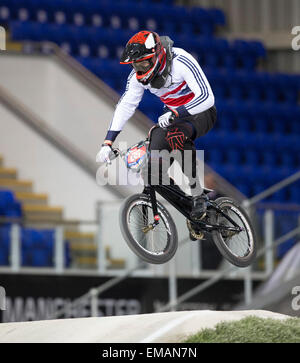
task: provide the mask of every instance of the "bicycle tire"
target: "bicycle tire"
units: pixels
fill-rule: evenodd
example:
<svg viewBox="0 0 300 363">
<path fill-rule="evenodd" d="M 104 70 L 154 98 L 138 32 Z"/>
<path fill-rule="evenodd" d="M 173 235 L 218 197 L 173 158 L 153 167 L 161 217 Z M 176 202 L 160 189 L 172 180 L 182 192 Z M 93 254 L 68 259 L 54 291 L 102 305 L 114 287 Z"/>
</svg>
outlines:
<svg viewBox="0 0 300 363">
<path fill-rule="evenodd" d="M 123 203 L 120 209 L 119 216 L 119 222 L 122 235 L 130 249 L 140 258 L 144 261 L 153 264 L 163 264 L 169 261 L 175 254 L 177 250 L 178 246 L 178 236 L 176 227 L 172 217 L 169 213 L 161 203 L 157 201 L 158 213 L 160 217 L 160 223 L 165 223 L 169 230 L 169 239 L 166 247 L 164 251 L 158 254 L 153 253 L 148 251 L 144 248 L 136 241 L 131 232 L 128 225 L 128 216 L 130 211 L 137 203 L 141 203 L 150 207 L 151 203 L 149 197 L 145 194 L 137 194 L 127 198 Z"/>
<path fill-rule="evenodd" d="M 250 249 L 249 253 L 245 256 L 238 256 L 231 251 L 227 245 L 224 240 L 221 232 L 215 229 L 212 233 L 212 238 L 214 242 L 222 256 L 232 264 L 238 267 L 248 267 L 254 260 L 256 256 L 257 247 L 256 240 L 255 231 L 247 213 L 236 201 L 231 198 L 225 197 L 221 197 L 215 200 L 215 202 L 220 209 L 224 210 L 225 207 L 229 208 L 239 217 L 245 228 L 245 230 L 248 236 L 248 241 L 250 244 Z M 218 213 L 212 213 L 210 218 L 211 224 L 219 224 L 218 217 Z"/>
</svg>

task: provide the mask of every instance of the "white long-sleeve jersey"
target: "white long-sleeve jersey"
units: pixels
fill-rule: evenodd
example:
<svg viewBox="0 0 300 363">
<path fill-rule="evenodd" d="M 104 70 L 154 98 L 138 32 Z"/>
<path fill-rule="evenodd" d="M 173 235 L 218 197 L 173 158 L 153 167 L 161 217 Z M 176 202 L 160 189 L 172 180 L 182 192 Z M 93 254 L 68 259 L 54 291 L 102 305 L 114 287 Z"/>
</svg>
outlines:
<svg viewBox="0 0 300 363">
<path fill-rule="evenodd" d="M 136 79 L 134 70 L 129 74 L 125 91 L 117 105 L 107 135 L 107 139 L 114 140 L 125 124 L 133 115 L 141 100 L 145 89 L 147 89 L 159 98 L 168 108 L 176 110 L 180 118 L 183 117 L 197 114 L 207 110 L 213 106 L 215 101 L 213 93 L 209 83 L 205 75 L 200 66 L 193 56 L 181 48 L 172 48 L 173 55 L 172 64 L 170 73 L 164 87 L 159 89 L 151 87 L 151 84 L 144 85 Z"/>
</svg>

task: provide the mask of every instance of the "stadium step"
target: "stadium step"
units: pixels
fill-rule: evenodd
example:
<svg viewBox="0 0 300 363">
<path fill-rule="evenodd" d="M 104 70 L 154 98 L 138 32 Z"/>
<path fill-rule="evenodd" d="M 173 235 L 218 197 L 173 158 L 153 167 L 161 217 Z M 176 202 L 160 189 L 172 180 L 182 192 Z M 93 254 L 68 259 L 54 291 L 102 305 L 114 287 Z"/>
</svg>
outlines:
<svg viewBox="0 0 300 363">
<path fill-rule="evenodd" d="M 111 251 L 109 246 L 106 246 L 105 249 L 106 254 L 106 258 L 108 262 L 107 267 L 110 269 L 124 269 L 126 264 L 126 262 L 124 259 L 120 258 L 113 258 L 111 255 Z"/>
<path fill-rule="evenodd" d="M 1 167 L 0 165 L 0 178 L 7 179 L 17 179 L 17 170 L 14 168 L 9 168 Z"/>
<path fill-rule="evenodd" d="M 74 231 L 66 230 L 64 234 L 65 239 L 67 239 L 70 243 L 74 243 L 74 244 L 78 243 L 79 244 L 90 243 L 94 243 L 95 238 L 95 234 L 94 233 L 86 232 Z"/>
<path fill-rule="evenodd" d="M 71 246 L 71 251 L 73 259 L 73 263 L 74 263 L 73 267 L 82 268 L 92 268 L 97 269 L 97 246 L 94 244 L 86 245 L 88 244 L 82 244 L 84 245 Z M 121 258 L 112 258 L 110 255 L 110 247 L 106 245 L 105 250 L 107 265 L 105 266 L 109 269 L 124 269 L 126 264 L 125 260 Z"/>
<path fill-rule="evenodd" d="M 31 193 L 25 192 L 16 192 L 15 195 L 18 200 L 24 205 L 47 205 L 48 203 L 48 195 L 46 194 Z"/>
<path fill-rule="evenodd" d="M 35 222 L 40 221 L 51 222 L 63 221 L 63 208 L 61 207 L 56 207 L 43 205 L 25 204 L 22 208 L 24 216 L 26 220 L 26 222 Z"/>
<path fill-rule="evenodd" d="M 52 228 L 56 225 L 62 225 L 64 229 L 64 239 L 68 241 L 70 245 L 70 249 L 72 260 L 72 267 L 78 268 L 97 269 L 97 242 L 95 239 L 95 233 L 91 232 L 83 232 L 79 231 L 80 222 L 76 220 L 65 220 L 63 217 L 63 208 L 58 206 L 48 206 L 48 194 L 44 193 L 35 193 L 33 190 L 33 181 L 17 180 L 18 176 L 17 169 L 4 167 L 4 160 L 2 155 L 0 155 L 0 188 L 5 188 L 14 192 L 16 199 L 20 201 L 22 205 L 22 209 L 27 228 L 43 229 Z M 105 253 L 106 265 L 108 269 L 120 269 L 125 267 L 125 260 L 121 258 L 113 258 L 111 254 L 111 250 L 109 246 L 105 246 Z"/>
<path fill-rule="evenodd" d="M 78 232 L 65 232 L 65 239 L 69 241 L 72 261 L 72 267 L 77 268 L 86 268 L 93 269 L 97 268 L 97 245 L 93 242 L 85 242 L 89 236 L 84 236 L 84 233 Z"/>
<path fill-rule="evenodd" d="M 56 227 L 57 226 L 63 226 L 64 230 L 67 231 L 76 231 L 79 229 L 80 223 L 78 220 L 70 220 L 62 219 L 57 221 L 53 221 L 43 220 L 35 218 L 30 218 L 32 219 L 26 220 L 26 226 L 30 228 L 39 229 L 51 229 Z"/>
<path fill-rule="evenodd" d="M 88 268 L 97 269 L 97 245 L 95 239 L 95 234 L 90 232 L 70 231 L 66 231 L 64 235 L 65 239 L 69 241 L 70 245 L 71 254 L 72 254 L 73 267 L 78 268 Z M 113 258 L 111 255 L 110 247 L 106 245 L 105 250 L 105 256 L 107 263 L 107 268 L 112 269 L 125 268 L 125 260 L 121 259 Z"/>
<path fill-rule="evenodd" d="M 14 192 L 32 192 L 33 185 L 32 181 L 28 181 L 11 179 L 0 178 L 0 188 L 6 188 Z"/>
</svg>

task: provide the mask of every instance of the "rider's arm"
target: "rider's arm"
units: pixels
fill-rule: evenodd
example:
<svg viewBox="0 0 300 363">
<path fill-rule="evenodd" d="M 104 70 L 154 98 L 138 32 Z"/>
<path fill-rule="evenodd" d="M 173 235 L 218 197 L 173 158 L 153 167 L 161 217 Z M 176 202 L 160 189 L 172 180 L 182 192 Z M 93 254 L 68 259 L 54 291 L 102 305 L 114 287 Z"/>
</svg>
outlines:
<svg viewBox="0 0 300 363">
<path fill-rule="evenodd" d="M 133 70 L 128 77 L 126 88 L 125 92 L 120 99 L 117 105 L 111 122 L 105 139 L 104 143 L 111 145 L 118 135 L 122 130 L 124 125 L 130 118 L 133 115 L 141 100 L 144 92 L 144 88 L 142 86 L 137 80 L 135 76 L 135 72 Z"/>
<path fill-rule="evenodd" d="M 181 54 L 176 60 L 181 71 L 182 75 L 188 86 L 194 94 L 194 98 L 189 102 L 183 106 L 178 107 L 176 110 L 178 114 L 178 117 L 183 117 L 197 114 L 203 112 L 207 110 L 213 106 L 215 102 L 214 95 L 211 88 L 209 83 L 205 75 L 197 61 L 189 53 L 185 52 L 185 54 Z"/>
</svg>

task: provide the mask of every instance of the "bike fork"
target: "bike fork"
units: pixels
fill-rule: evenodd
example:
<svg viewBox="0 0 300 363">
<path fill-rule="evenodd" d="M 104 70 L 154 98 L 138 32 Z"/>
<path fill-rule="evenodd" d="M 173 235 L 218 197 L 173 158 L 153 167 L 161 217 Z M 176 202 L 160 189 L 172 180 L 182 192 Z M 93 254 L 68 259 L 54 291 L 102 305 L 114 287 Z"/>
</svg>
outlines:
<svg viewBox="0 0 300 363">
<path fill-rule="evenodd" d="M 158 212 L 157 206 L 157 202 L 155 190 L 152 186 L 148 186 L 144 188 L 144 193 L 148 194 L 150 197 L 150 199 L 153 211 L 154 219 L 154 221 L 152 225 L 153 227 L 157 225 L 159 222 L 160 218 Z"/>
</svg>

